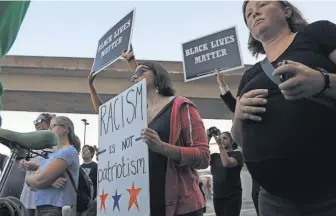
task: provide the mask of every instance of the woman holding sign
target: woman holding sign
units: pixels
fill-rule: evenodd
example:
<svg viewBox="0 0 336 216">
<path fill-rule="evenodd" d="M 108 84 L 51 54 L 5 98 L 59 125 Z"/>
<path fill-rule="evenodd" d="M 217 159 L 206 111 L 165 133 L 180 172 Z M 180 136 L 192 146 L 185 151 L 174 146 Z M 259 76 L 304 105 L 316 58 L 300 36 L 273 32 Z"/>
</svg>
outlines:
<svg viewBox="0 0 336 216">
<path fill-rule="evenodd" d="M 210 154 L 204 127 L 202 120 L 194 104 L 189 100 L 183 97 L 175 97 L 168 71 L 159 64 L 154 62 L 144 62 L 137 66 L 134 74 L 132 77 L 132 82 L 138 82 L 146 78 L 147 83 L 148 128 L 144 128 L 141 133 L 142 138 L 149 148 L 149 156 L 150 186 L 150 195 L 151 215 L 155 216 L 159 215 L 174 216 L 180 215 L 197 216 L 202 216 L 205 205 L 205 201 L 199 186 L 199 178 L 196 169 L 204 169 L 209 166 Z M 101 103 L 90 80 L 91 96 L 95 108 L 98 108 Z M 124 53 L 123 57 L 130 61 L 130 65 L 133 69 L 137 65 L 132 53 Z"/>
<path fill-rule="evenodd" d="M 238 144 L 242 145 L 245 162 L 252 176 L 261 186 L 259 196 L 259 215 L 264 216 L 276 215 L 281 216 L 296 216 L 303 215 L 315 216 L 319 215 L 328 216 L 336 216 L 336 177 L 332 171 L 335 167 L 334 160 L 336 149 L 335 141 L 336 103 L 336 25 L 328 21 L 319 21 L 309 24 L 304 19 L 296 7 L 286 1 L 243 1 L 243 15 L 247 26 L 250 31 L 249 48 L 253 55 L 266 54 L 267 58 L 263 61 L 256 64 L 245 72 L 240 83 L 234 117 L 234 122 L 232 131 L 233 137 Z"/>
</svg>

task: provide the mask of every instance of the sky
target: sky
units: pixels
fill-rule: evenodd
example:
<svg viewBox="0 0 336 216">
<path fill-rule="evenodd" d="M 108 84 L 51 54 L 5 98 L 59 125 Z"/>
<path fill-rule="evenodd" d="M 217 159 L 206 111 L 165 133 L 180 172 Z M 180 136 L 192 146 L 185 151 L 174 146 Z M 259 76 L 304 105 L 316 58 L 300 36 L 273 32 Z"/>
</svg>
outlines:
<svg viewBox="0 0 336 216">
<path fill-rule="evenodd" d="M 9 55 L 84 57 L 94 58 L 99 38 L 132 9 L 136 8 L 135 21 L 133 32 L 132 41 L 134 52 L 138 59 L 182 61 L 181 43 L 221 30 L 235 26 L 237 27 L 244 64 L 252 64 L 256 62 L 247 49 L 248 31 L 243 19 L 241 11 L 242 0 L 237 1 L 103 1 L 32 1 L 15 43 L 10 51 Z M 313 22 L 319 20 L 328 20 L 336 23 L 336 18 L 334 10 L 336 6 L 336 1 L 292 1 L 303 13 L 308 22 Z M 39 113 L 2 111 L 3 121 L 3 128 L 24 132 L 35 130 L 32 123 Z M 71 118 L 75 125 L 75 132 L 83 141 L 84 127 L 81 119 L 86 118 L 90 124 L 87 128 L 86 144 L 98 145 L 98 115 L 61 114 Z M 204 120 L 205 128 L 216 126 L 223 131 L 230 130 L 231 121 L 219 120 Z M 8 154 L 9 150 L 4 147 L 0 146 L 0 152 Z"/>
</svg>

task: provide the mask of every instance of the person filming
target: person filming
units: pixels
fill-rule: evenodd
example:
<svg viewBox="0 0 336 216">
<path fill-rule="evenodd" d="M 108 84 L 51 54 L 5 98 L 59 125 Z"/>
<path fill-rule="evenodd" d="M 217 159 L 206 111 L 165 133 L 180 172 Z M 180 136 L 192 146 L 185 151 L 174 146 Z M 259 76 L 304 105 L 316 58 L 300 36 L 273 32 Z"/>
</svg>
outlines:
<svg viewBox="0 0 336 216">
<path fill-rule="evenodd" d="M 239 216 L 241 208 L 242 202 L 242 189 L 240 175 L 243 165 L 243 159 L 241 151 L 235 151 L 238 146 L 233 140 L 229 132 L 225 132 L 221 133 L 220 130 L 215 127 L 212 127 L 207 130 L 209 140 L 213 137 L 218 145 L 220 153 L 215 153 L 211 154 L 211 160 L 210 164 L 211 168 L 211 173 L 213 176 L 213 192 L 214 196 L 213 200 L 215 212 L 217 216 Z"/>
</svg>

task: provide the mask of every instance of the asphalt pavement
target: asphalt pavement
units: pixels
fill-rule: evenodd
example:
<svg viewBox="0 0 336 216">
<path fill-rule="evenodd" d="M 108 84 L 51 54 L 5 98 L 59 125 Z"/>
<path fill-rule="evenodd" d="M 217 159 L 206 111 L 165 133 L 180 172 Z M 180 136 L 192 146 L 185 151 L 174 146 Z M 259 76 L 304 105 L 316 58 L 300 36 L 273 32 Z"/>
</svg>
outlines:
<svg viewBox="0 0 336 216">
<path fill-rule="evenodd" d="M 243 201 L 242 208 L 240 216 L 257 216 L 253 203 L 254 202 L 248 201 Z M 207 200 L 206 207 L 207 205 L 207 210 L 204 216 L 216 216 L 215 212 L 214 211 L 212 200 Z"/>
</svg>

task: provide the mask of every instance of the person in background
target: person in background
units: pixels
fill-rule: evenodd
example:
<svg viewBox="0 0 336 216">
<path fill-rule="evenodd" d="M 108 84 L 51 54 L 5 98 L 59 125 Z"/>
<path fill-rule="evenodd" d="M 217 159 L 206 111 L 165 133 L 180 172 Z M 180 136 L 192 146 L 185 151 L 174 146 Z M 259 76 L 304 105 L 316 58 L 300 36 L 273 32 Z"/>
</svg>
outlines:
<svg viewBox="0 0 336 216">
<path fill-rule="evenodd" d="M 74 133 L 74 126 L 72 122 L 68 117 L 62 116 L 57 116 L 51 120 L 50 129 L 59 136 L 59 143 L 56 147 L 53 153 L 49 154 L 48 158 L 43 160 L 35 175 L 29 176 L 26 181 L 28 185 L 31 189 L 36 191 L 35 195 L 36 201 L 36 212 L 38 216 L 62 216 L 62 207 L 67 206 L 73 206 L 73 211 L 72 215 L 76 215 L 76 208 L 77 194 L 74 187 L 78 188 L 78 185 L 74 186 L 71 181 L 69 175 L 73 177 L 74 182 L 78 184 L 79 172 L 80 167 L 79 162 L 80 142 L 78 137 Z"/>
<path fill-rule="evenodd" d="M 199 181 L 199 187 L 201 191 L 205 201 L 206 203 L 206 199 L 203 189 L 204 185 L 203 185 L 202 181 Z M 206 207 L 203 208 L 203 213 L 207 212 L 206 211 Z"/>
<path fill-rule="evenodd" d="M 224 77 L 225 76 L 224 73 L 217 73 L 217 82 L 219 86 L 220 92 L 221 93 L 220 96 L 231 112 L 234 113 L 235 111 L 236 103 L 236 99 L 231 92 L 228 86 L 225 82 Z M 252 177 L 252 188 L 251 195 L 256 212 L 258 216 L 259 216 L 259 209 L 258 200 L 260 188 L 260 186 Z"/>
<path fill-rule="evenodd" d="M 81 167 L 84 171 L 90 178 L 93 184 L 94 193 L 93 196 L 95 200 L 93 202 L 89 208 L 81 215 L 86 216 L 96 216 L 97 214 L 97 204 L 96 200 L 97 192 L 98 181 L 97 183 L 98 168 L 98 164 L 92 160 L 93 158 L 96 154 L 96 146 L 84 145 L 82 149 L 82 154 L 83 162 L 81 166 Z"/>
<path fill-rule="evenodd" d="M 97 178 L 98 168 L 98 164 L 92 160 L 95 155 L 95 148 L 89 145 L 84 145 L 82 149 L 82 154 L 83 162 L 81 166 L 81 167 L 84 171 L 90 178 L 93 184 L 94 188 L 94 197 L 98 196 L 97 195 Z"/>
<path fill-rule="evenodd" d="M 237 149 L 238 145 L 234 143 L 230 133 L 226 132 L 220 133 L 219 130 L 213 127 L 213 130 L 208 130 L 208 135 L 214 137 L 219 148 L 220 153 L 215 153 L 211 154 L 211 161 L 210 163 L 211 173 L 213 177 L 213 192 L 214 196 L 213 198 L 214 208 L 217 216 L 239 216 L 241 208 L 242 202 L 242 188 L 240 176 L 240 173 L 244 164 L 242 154 L 240 151 L 234 151 Z"/>
<path fill-rule="evenodd" d="M 336 123 L 336 39 L 336 25 L 328 21 L 318 21 L 308 24 L 298 9 L 288 1 L 244 1 L 242 5 L 242 15 L 250 33 L 248 47 L 254 57 L 265 53 L 268 62 L 272 64 L 275 69 L 271 74 L 266 74 L 259 61 L 244 73 L 239 86 L 232 130 L 233 138 L 243 149 L 245 163 L 252 177 L 260 184 L 259 201 L 259 215 L 264 216 L 303 216 L 336 216 L 336 177 L 331 170 L 335 170 L 334 159 L 336 150 L 334 121 Z M 320 101 L 334 102 L 335 106 L 328 106 Z M 279 80 L 280 85 L 272 81 L 271 76 Z"/>
<path fill-rule="evenodd" d="M 34 216 L 36 207 L 35 202 L 35 192 L 30 189 L 28 185 L 27 185 L 24 180 L 23 189 L 20 198 L 21 202 L 23 203 L 27 210 L 27 216 Z M 26 171 L 26 175 L 25 179 L 26 179 L 30 176 L 35 174 L 35 172 L 39 167 L 43 159 L 43 157 L 37 155 L 37 156 L 27 161 L 24 159 L 20 161 L 20 167 L 25 169 Z M 53 117 L 51 114 L 47 113 L 41 113 L 34 121 L 34 125 L 36 130 L 47 130 L 49 129 L 51 120 Z M 52 149 L 45 149 L 48 151 L 52 152 Z"/>
<path fill-rule="evenodd" d="M 129 63 L 130 68 L 134 71 L 131 81 L 135 83 L 145 79 L 147 84 L 148 124 L 148 128 L 144 128 L 141 132 L 141 137 L 149 148 L 149 174 L 150 182 L 155 182 L 155 184 L 150 184 L 150 203 L 151 215 L 180 216 L 202 216 L 205 205 L 205 201 L 199 188 L 199 178 L 196 169 L 206 169 L 209 165 L 210 153 L 207 141 L 203 122 L 194 104 L 189 100 L 183 97 L 175 97 L 168 71 L 159 64 L 155 62 L 143 62 L 138 65 L 132 52 L 122 54 Z M 102 103 L 97 94 L 93 86 L 94 77 L 89 75 L 89 84 L 94 108 L 98 113 L 98 108 Z"/>
<path fill-rule="evenodd" d="M 207 199 L 212 200 L 212 185 L 210 179 L 208 179 L 206 184 L 207 198 Z"/>
</svg>

